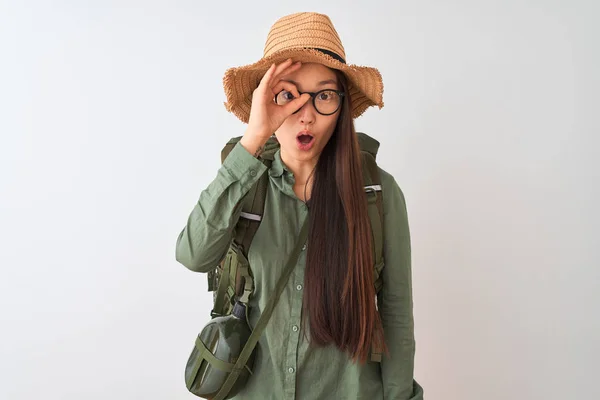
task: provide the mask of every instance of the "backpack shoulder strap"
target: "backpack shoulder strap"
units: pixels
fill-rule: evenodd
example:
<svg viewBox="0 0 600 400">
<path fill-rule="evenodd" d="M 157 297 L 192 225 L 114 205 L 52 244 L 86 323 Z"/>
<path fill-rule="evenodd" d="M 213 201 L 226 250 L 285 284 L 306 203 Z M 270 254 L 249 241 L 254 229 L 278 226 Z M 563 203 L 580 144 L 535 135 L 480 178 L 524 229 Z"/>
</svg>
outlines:
<svg viewBox="0 0 600 400">
<path fill-rule="evenodd" d="M 381 290 L 383 283 L 381 276 L 385 261 L 383 257 L 384 239 L 383 201 L 381 176 L 376 160 L 377 153 L 379 146 L 379 142 L 364 133 L 357 132 L 361 153 L 363 177 L 365 186 L 365 191 L 367 196 L 368 212 L 371 227 L 373 242 L 374 274 L 374 285 L 377 294 Z M 382 348 L 375 338 L 371 347 L 370 360 L 374 362 L 381 362 L 382 358 Z"/>
<path fill-rule="evenodd" d="M 379 168 L 376 162 L 377 153 L 379 146 L 379 142 L 366 134 L 361 132 L 357 132 L 358 137 L 361 150 L 363 176 L 368 203 L 368 211 L 373 237 L 373 253 L 375 265 L 375 287 L 377 293 L 381 289 L 382 283 L 380 275 L 384 263 L 383 256 L 384 239 L 383 234 L 383 209 L 382 186 Z"/>
<path fill-rule="evenodd" d="M 264 174 L 250 190 L 241 202 L 242 210 L 241 217 L 235 228 L 234 235 L 234 241 L 238 246 L 246 257 L 253 238 L 261 222 L 266 196 L 268 181 L 268 175 Z M 275 153 L 279 147 L 279 143 L 273 138 L 269 138 L 265 145 L 265 149 L 258 159 L 270 169 Z M 230 139 L 223 149 L 221 155 L 222 163 L 241 138 L 241 136 Z"/>
<path fill-rule="evenodd" d="M 357 135 L 361 151 L 369 153 L 375 161 L 377 154 L 378 150 L 381 144 L 375 139 L 363 132 L 356 132 Z"/>
<path fill-rule="evenodd" d="M 247 305 L 248 300 L 254 289 L 253 277 L 247 260 L 249 248 L 261 222 L 265 204 L 268 181 L 268 174 L 263 174 L 259 180 L 255 183 L 241 201 L 241 214 L 233 232 L 233 239 L 226 256 L 221 262 L 208 276 L 208 291 L 214 291 L 214 306 L 210 316 L 226 315 L 231 311 L 233 303 L 236 299 Z M 266 166 L 270 168 L 279 144 L 274 138 L 270 138 L 265 145 L 265 149 L 259 158 Z M 241 136 L 232 138 L 226 143 L 221 152 L 221 159 L 222 163 L 241 139 Z"/>
</svg>

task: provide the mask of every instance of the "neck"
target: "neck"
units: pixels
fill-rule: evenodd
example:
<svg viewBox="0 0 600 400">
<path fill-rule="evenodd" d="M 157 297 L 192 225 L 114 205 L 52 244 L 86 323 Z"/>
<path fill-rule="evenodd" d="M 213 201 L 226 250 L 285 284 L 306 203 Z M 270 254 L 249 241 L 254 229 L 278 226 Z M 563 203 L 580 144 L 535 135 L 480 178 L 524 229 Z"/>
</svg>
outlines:
<svg viewBox="0 0 600 400">
<path fill-rule="evenodd" d="M 280 153 L 282 161 L 289 170 L 293 173 L 296 185 L 304 185 L 309 179 L 318 161 L 318 155 L 312 159 L 304 160 L 299 160 L 291 157 L 282 149 Z M 309 181 L 309 185 L 311 184 Z"/>
</svg>

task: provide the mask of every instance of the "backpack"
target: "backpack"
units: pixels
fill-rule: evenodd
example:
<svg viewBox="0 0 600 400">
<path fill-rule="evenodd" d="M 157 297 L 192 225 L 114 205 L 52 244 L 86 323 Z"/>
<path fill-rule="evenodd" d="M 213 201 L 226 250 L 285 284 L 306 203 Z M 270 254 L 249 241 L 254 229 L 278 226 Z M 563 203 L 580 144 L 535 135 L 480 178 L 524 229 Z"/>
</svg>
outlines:
<svg viewBox="0 0 600 400">
<path fill-rule="evenodd" d="M 252 295 L 254 287 L 253 277 L 247 258 L 251 242 L 260 224 L 264 207 L 269 179 L 269 175 L 265 173 L 251 189 L 241 202 L 241 216 L 233 231 L 233 238 L 225 256 L 217 266 L 207 274 L 208 284 L 208 291 L 213 291 L 213 308 L 211 312 L 211 318 L 227 315 L 231 314 L 236 300 L 247 305 L 249 299 Z M 382 285 L 381 272 L 384 266 L 383 253 L 383 210 L 381 181 L 378 167 L 376 163 L 376 157 L 379 146 L 379 142 L 362 132 L 357 132 L 362 162 L 363 176 L 368 203 L 368 213 L 372 230 L 373 239 L 374 267 L 374 280 L 376 293 L 380 292 Z M 272 137 L 266 142 L 264 151 L 259 158 L 269 169 L 279 148 L 279 143 Z M 223 148 L 221 154 L 221 163 L 225 160 L 231 151 L 240 140 L 242 136 L 231 138 Z M 381 351 L 373 346 L 371 352 L 371 361 L 381 362 Z"/>
</svg>

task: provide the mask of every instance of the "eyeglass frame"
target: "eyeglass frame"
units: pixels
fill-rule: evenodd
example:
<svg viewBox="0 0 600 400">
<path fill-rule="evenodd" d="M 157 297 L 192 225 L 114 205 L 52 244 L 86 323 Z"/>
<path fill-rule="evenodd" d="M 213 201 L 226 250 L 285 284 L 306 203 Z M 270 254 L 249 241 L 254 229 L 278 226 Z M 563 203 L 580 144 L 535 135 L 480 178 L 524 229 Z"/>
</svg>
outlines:
<svg viewBox="0 0 600 400">
<path fill-rule="evenodd" d="M 325 116 L 329 116 L 335 114 L 339 110 L 341 106 L 343 101 L 343 97 L 347 94 L 343 91 L 327 88 L 329 89 L 323 89 L 316 92 L 302 92 L 298 91 L 299 95 L 306 94 L 310 94 L 314 109 L 321 115 Z M 327 91 L 332 91 L 336 93 L 340 97 L 340 101 L 338 107 L 332 112 L 328 114 L 323 114 L 325 113 L 320 112 L 316 106 L 316 96 L 321 93 Z M 277 96 L 282 92 L 280 92 L 274 96 L 274 102 L 279 105 L 277 102 Z M 294 114 L 300 111 L 302 107 L 293 113 Z"/>
</svg>

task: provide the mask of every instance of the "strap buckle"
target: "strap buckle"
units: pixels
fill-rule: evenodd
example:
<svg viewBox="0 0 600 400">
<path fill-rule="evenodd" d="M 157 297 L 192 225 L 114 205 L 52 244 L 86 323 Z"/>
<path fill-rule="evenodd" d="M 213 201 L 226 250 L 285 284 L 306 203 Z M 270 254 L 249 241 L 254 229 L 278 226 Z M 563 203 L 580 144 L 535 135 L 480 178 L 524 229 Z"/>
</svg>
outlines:
<svg viewBox="0 0 600 400">
<path fill-rule="evenodd" d="M 377 198 L 377 192 L 382 190 L 380 185 L 371 185 L 363 187 L 367 196 L 368 203 L 373 204 L 376 202 Z"/>
</svg>

